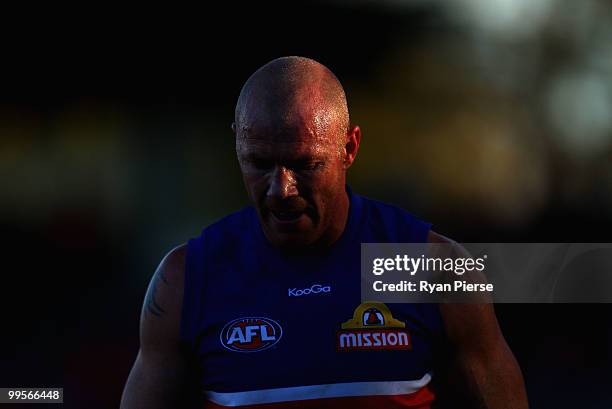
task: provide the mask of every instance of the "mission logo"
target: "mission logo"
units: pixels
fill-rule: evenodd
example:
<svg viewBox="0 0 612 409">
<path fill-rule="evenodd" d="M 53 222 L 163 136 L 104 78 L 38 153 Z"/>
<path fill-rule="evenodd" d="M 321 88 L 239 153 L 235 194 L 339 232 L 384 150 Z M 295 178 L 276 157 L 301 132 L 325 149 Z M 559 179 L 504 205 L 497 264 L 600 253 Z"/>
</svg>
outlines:
<svg viewBox="0 0 612 409">
<path fill-rule="evenodd" d="M 408 350 L 412 348 L 410 334 L 405 328 L 405 323 L 394 318 L 386 305 L 378 302 L 366 302 L 358 306 L 354 312 L 353 318 L 341 324 L 341 329 L 337 333 L 337 351 L 371 350 L 399 350 L 403 349 Z"/>
<path fill-rule="evenodd" d="M 282 336 L 282 328 L 277 322 L 271 319 L 262 317 L 242 317 L 229 322 L 224 326 L 221 332 L 220 337 L 221 344 L 228 349 L 237 352 L 258 352 L 269 348 L 276 344 Z"/>
</svg>

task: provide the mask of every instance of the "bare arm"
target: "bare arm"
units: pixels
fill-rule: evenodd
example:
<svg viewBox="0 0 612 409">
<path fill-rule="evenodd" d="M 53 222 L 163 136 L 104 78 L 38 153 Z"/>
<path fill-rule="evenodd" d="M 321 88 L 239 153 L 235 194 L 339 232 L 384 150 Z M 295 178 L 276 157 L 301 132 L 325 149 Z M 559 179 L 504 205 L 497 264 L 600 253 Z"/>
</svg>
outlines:
<svg viewBox="0 0 612 409">
<path fill-rule="evenodd" d="M 528 403 L 523 378 L 519 367 L 501 332 L 494 312 L 493 304 L 440 304 L 440 310 L 451 349 L 452 371 L 455 376 L 453 383 L 458 384 L 470 402 L 470 406 L 479 409 L 527 409 Z M 453 241 L 431 231 L 429 241 L 439 243 L 449 243 Z M 457 251 L 466 253 L 458 256 L 470 256 L 461 246 L 457 246 Z"/>
<path fill-rule="evenodd" d="M 127 381 L 121 401 L 121 409 L 164 409 L 175 408 L 180 398 L 186 367 L 179 345 L 179 335 L 183 293 L 184 270 L 186 246 L 182 245 L 173 250 L 162 260 L 149 285 L 142 310 L 140 328 L 140 349 Z"/>
</svg>

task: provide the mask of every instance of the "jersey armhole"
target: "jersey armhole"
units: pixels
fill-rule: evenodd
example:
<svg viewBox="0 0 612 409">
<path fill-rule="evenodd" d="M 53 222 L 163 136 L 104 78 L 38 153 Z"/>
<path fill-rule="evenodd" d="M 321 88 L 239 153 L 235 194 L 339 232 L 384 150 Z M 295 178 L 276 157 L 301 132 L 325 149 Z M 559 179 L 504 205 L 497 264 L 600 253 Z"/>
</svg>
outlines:
<svg viewBox="0 0 612 409">
<path fill-rule="evenodd" d="M 199 237 L 190 239 L 188 242 L 186 255 L 184 277 L 184 286 L 180 328 L 180 341 L 185 344 L 191 347 L 195 347 L 195 339 L 197 335 L 198 324 L 200 320 L 201 304 L 201 297 L 204 292 L 205 268 L 205 235 L 204 231 Z"/>
</svg>

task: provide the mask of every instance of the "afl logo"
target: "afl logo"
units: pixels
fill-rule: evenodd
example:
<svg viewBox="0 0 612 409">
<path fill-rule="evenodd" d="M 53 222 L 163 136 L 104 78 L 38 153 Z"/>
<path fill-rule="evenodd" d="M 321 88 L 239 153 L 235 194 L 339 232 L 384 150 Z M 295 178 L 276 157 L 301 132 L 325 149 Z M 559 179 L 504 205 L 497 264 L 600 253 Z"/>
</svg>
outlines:
<svg viewBox="0 0 612 409">
<path fill-rule="evenodd" d="M 221 332 L 220 337 L 221 344 L 227 349 L 237 352 L 258 352 L 269 348 L 276 344 L 282 336 L 282 327 L 274 320 L 262 317 L 242 317 L 229 322 L 224 326 Z"/>
</svg>

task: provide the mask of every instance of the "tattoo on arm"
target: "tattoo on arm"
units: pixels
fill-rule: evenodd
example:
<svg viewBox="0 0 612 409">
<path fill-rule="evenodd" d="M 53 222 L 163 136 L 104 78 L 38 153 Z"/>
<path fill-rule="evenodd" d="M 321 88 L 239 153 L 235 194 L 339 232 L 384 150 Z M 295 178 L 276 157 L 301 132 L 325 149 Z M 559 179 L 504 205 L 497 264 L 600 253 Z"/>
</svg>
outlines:
<svg viewBox="0 0 612 409">
<path fill-rule="evenodd" d="M 161 270 L 155 276 L 151 285 L 151 286 L 147 292 L 145 299 L 145 311 L 153 314 L 158 317 L 161 317 L 162 314 L 166 312 L 159 304 L 156 298 L 157 288 L 161 281 L 163 285 L 169 285 L 167 279 Z"/>
</svg>

